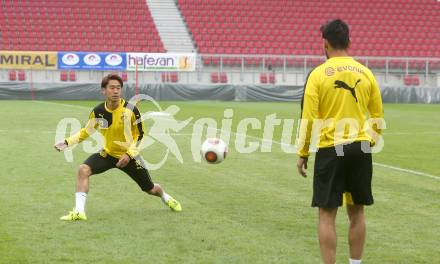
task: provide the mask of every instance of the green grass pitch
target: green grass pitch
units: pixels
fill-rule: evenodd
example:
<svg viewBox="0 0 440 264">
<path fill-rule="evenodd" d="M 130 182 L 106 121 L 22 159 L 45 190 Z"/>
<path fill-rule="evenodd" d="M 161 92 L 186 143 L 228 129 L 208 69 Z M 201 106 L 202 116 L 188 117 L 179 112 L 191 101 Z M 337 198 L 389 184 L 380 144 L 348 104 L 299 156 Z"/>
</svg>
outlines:
<svg viewBox="0 0 440 264">
<path fill-rule="evenodd" d="M 0 263 L 259 263 L 321 263 L 316 233 L 317 211 L 310 207 L 313 167 L 311 162 L 307 180 L 297 175 L 296 168 L 296 155 L 282 152 L 279 145 L 273 145 L 271 153 L 239 154 L 232 145 L 226 161 L 217 165 L 193 162 L 190 150 L 191 125 L 174 137 L 185 160 L 181 165 L 173 155 L 161 169 L 151 172 L 153 179 L 163 185 L 170 194 L 181 201 L 184 211 L 180 213 L 173 213 L 156 198 L 143 194 L 129 177 L 116 169 L 93 177 L 86 207 L 88 222 L 63 223 L 57 219 L 74 205 L 75 175 L 78 165 L 89 155 L 79 147 L 74 150 L 74 163 L 66 162 L 63 155 L 53 150 L 55 131 L 58 121 L 66 117 L 74 117 L 84 123 L 96 101 L 35 102 L 29 101 L 0 101 L 0 118 L 1 173 L 0 182 Z M 387 104 L 385 110 L 387 125 L 384 151 L 374 156 L 374 162 L 423 173 L 419 174 L 375 165 L 373 182 L 375 205 L 367 208 L 367 239 L 363 263 L 432 263 L 440 259 L 440 179 L 430 176 L 440 176 L 440 105 L 409 105 Z M 174 103 L 181 108 L 177 119 L 212 117 L 220 122 L 225 108 L 234 108 L 233 131 L 239 120 L 245 117 L 255 117 L 263 121 L 266 115 L 276 113 L 278 118 L 299 118 L 299 103 L 185 102 L 160 102 L 162 108 Z M 345 211 L 340 209 L 337 222 L 338 238 L 337 263 L 348 263 L 347 218 Z M 155 144 L 143 154 L 150 161 L 158 161 L 164 153 L 164 146 Z M 262 138 L 262 131 L 252 130 L 249 135 Z M 276 128 L 274 140 L 280 141 L 281 130 Z M 141 113 L 154 108 L 141 104 Z"/>
</svg>

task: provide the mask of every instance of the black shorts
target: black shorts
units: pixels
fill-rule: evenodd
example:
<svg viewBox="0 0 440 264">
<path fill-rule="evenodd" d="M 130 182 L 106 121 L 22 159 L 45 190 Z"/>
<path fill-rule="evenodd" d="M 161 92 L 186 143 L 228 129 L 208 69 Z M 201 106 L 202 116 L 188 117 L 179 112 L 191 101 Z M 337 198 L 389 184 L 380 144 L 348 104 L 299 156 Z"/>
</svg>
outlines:
<svg viewBox="0 0 440 264">
<path fill-rule="evenodd" d="M 347 192 L 351 193 L 353 203 L 357 205 L 370 205 L 374 203 L 371 186 L 372 178 L 372 158 L 371 153 L 365 153 L 361 148 L 361 143 L 366 152 L 370 149 L 368 140 L 335 147 L 325 148 L 319 149 L 316 155 L 314 168 L 313 195 L 312 206 L 323 208 L 335 208 L 342 205 L 343 197 L 343 193 Z M 338 150 L 343 150 L 343 156 L 337 156 L 337 149 L 339 154 L 342 153 Z"/>
<path fill-rule="evenodd" d="M 143 191 L 147 192 L 151 190 L 154 186 L 148 171 L 141 157 L 138 159 L 131 159 L 129 163 L 123 168 L 118 168 L 130 176 L 139 186 Z M 99 174 L 113 168 L 117 168 L 116 165 L 118 159 L 109 155 L 106 152 L 102 151 L 100 153 L 96 153 L 92 155 L 83 162 L 91 168 L 92 174 Z"/>
</svg>

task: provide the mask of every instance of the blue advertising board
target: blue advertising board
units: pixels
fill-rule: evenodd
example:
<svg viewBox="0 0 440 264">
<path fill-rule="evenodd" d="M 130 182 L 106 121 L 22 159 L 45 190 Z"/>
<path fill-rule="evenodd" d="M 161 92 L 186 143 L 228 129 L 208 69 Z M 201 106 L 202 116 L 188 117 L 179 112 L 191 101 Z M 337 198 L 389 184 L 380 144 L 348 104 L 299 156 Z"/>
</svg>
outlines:
<svg viewBox="0 0 440 264">
<path fill-rule="evenodd" d="M 126 53 L 96 52 L 58 52 L 58 69 L 61 70 L 65 69 L 68 70 L 126 70 Z"/>
</svg>

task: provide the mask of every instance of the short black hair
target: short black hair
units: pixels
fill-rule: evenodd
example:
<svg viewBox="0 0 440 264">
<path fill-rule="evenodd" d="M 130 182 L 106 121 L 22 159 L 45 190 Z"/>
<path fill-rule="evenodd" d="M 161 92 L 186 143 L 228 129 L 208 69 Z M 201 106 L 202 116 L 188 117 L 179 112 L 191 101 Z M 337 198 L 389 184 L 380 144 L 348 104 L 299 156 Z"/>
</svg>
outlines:
<svg viewBox="0 0 440 264">
<path fill-rule="evenodd" d="M 340 19 L 336 19 L 330 21 L 323 25 L 322 25 L 320 29 L 322 34 L 322 38 L 326 39 L 334 49 L 347 49 L 350 41 L 349 34 L 349 28 L 347 24 L 343 21 Z"/>
<path fill-rule="evenodd" d="M 117 74 L 116 73 L 112 73 L 110 74 L 109 74 L 103 78 L 101 84 L 101 88 L 106 88 L 106 87 L 110 80 L 117 80 L 120 84 L 122 89 L 123 85 L 123 81 L 121 77 Z"/>
</svg>

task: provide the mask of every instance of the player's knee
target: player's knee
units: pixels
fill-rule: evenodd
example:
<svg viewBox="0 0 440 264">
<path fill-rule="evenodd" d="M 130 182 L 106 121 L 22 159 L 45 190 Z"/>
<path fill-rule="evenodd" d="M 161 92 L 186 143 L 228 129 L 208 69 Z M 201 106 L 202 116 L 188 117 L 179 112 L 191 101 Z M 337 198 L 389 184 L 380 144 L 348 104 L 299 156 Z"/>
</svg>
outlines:
<svg viewBox="0 0 440 264">
<path fill-rule="evenodd" d="M 351 217 L 350 220 L 350 228 L 365 228 L 365 220 L 363 216 L 359 217 Z"/>
<path fill-rule="evenodd" d="M 348 205 L 347 208 L 347 210 L 350 222 L 353 225 L 362 224 L 364 221 L 364 215 L 363 206 L 359 205 Z"/>
<path fill-rule="evenodd" d="M 78 172 L 78 176 L 81 177 L 87 177 L 91 175 L 91 169 L 88 165 L 84 164 L 81 164 L 79 167 Z"/>
<path fill-rule="evenodd" d="M 349 217 L 350 223 L 354 225 L 361 224 L 364 222 L 364 215 L 362 214 L 355 214 L 357 215 L 352 215 Z"/>
</svg>

